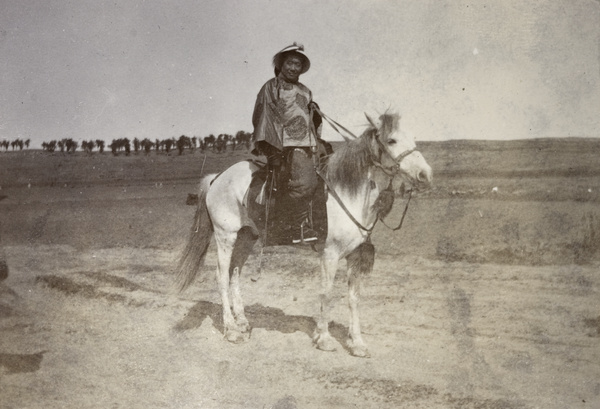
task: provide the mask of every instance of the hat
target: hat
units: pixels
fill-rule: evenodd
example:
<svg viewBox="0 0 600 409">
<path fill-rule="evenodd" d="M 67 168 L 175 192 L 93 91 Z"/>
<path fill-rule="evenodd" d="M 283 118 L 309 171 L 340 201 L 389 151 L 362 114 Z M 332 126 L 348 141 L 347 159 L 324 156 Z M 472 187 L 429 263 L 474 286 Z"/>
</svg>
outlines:
<svg viewBox="0 0 600 409">
<path fill-rule="evenodd" d="M 310 61 L 308 57 L 304 54 L 304 47 L 302 44 L 298 44 L 295 42 L 291 45 L 286 47 L 273 56 L 273 65 L 275 69 L 275 75 L 278 75 L 280 71 L 286 56 L 291 54 L 299 56 L 303 61 L 302 70 L 300 74 L 303 74 L 309 70 L 310 66 Z"/>
</svg>

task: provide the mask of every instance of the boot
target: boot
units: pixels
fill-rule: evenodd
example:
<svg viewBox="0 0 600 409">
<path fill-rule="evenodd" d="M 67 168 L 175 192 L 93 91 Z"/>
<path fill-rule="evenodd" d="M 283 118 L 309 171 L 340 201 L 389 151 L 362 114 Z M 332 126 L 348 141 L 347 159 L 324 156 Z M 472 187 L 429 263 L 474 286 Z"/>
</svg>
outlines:
<svg viewBox="0 0 600 409">
<path fill-rule="evenodd" d="M 292 227 L 292 244 L 301 244 L 314 242 L 318 240 L 318 235 L 316 231 L 312 229 L 310 205 L 304 205 L 293 215 L 294 219 Z"/>
</svg>

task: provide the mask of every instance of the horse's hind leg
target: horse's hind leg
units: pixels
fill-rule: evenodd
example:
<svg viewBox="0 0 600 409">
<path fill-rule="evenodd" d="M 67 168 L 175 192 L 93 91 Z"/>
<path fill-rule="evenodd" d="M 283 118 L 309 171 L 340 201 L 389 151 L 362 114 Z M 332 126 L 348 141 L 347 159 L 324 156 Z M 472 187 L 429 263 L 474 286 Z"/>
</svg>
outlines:
<svg viewBox="0 0 600 409">
<path fill-rule="evenodd" d="M 251 228 L 246 226 L 238 231 L 237 238 L 233 250 L 231 258 L 231 263 L 229 268 L 230 284 L 233 307 L 233 311 L 238 330 L 243 333 L 249 333 L 250 329 L 250 325 L 244 313 L 244 306 L 240 288 L 240 277 L 242 268 L 246 261 L 258 237 L 258 235 L 253 232 Z"/>
<path fill-rule="evenodd" d="M 359 306 L 360 296 L 361 278 L 366 275 L 370 274 L 373 268 L 375 251 L 373 245 L 369 243 L 364 243 L 347 256 L 348 274 L 348 299 L 350 314 L 348 346 L 354 356 L 363 357 L 369 357 L 369 353 L 362 337 L 359 318 Z"/>
<path fill-rule="evenodd" d="M 232 313 L 229 295 L 230 283 L 230 264 L 234 246 L 236 239 L 236 234 L 215 234 L 217 245 L 218 266 L 217 267 L 217 280 L 218 288 L 222 303 L 222 315 L 223 319 L 224 335 L 228 341 L 236 343 L 242 342 L 245 340 L 235 321 L 234 317 Z"/>
</svg>

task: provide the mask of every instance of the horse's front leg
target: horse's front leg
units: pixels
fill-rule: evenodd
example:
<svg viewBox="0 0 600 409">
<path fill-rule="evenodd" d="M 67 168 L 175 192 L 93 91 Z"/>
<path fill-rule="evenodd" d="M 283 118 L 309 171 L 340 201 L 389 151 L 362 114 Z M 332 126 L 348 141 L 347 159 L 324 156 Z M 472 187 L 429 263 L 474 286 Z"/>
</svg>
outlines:
<svg viewBox="0 0 600 409">
<path fill-rule="evenodd" d="M 313 338 L 313 341 L 318 349 L 326 351 L 334 351 L 336 348 L 336 342 L 329 331 L 330 312 L 332 308 L 331 295 L 335 277 L 339 261 L 339 253 L 331 248 L 325 247 L 321 260 L 321 280 L 320 303 L 320 309 Z"/>
<path fill-rule="evenodd" d="M 347 256 L 348 274 L 348 300 L 350 317 L 349 324 L 349 331 L 347 345 L 350 348 L 352 355 L 360 357 L 368 357 L 370 356 L 365 342 L 362 337 L 359 316 L 359 309 L 361 282 L 362 277 L 371 273 L 374 262 L 374 247 L 369 243 L 364 243 Z"/>
</svg>

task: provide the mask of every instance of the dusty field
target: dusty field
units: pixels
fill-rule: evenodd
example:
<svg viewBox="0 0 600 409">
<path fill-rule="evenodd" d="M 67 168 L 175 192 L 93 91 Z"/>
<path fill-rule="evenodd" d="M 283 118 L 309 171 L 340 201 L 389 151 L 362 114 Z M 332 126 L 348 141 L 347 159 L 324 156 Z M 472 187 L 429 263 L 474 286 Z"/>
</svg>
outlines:
<svg viewBox="0 0 600 409">
<path fill-rule="evenodd" d="M 332 333 L 341 344 L 335 353 L 314 350 L 310 339 L 317 311 L 318 259 L 312 251 L 286 247 L 265 249 L 263 277 L 254 283 L 244 274 L 243 288 L 253 332 L 249 343 L 233 346 L 222 339 L 219 301 L 213 277 L 216 261 L 213 247 L 209 253 L 204 279 L 182 295 L 171 292 L 172 268 L 185 241 L 194 208 L 185 205 L 186 194 L 192 191 L 203 162 L 202 155 L 132 157 L 43 155 L 34 153 L 0 154 L 0 232 L 10 275 L 0 285 L 0 407 L 8 408 L 408 408 L 600 408 L 600 267 L 598 250 L 600 173 L 595 146 L 573 145 L 493 146 L 425 145 L 422 150 L 438 175 L 434 189 L 413 199 L 403 231 L 393 234 L 380 227 L 373 238 L 378 251 L 374 272 L 365 283 L 361 305 L 364 334 L 373 356 L 368 359 L 353 358 L 344 347 L 347 313 L 343 271 L 338 275 Z M 238 152 L 232 155 L 208 155 L 204 171 L 214 171 L 247 156 Z M 245 271 L 254 272 L 259 264 L 255 251 Z M 402 209 L 400 200 L 390 218 L 397 221 Z"/>
</svg>

